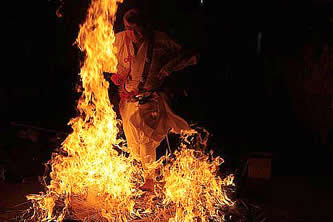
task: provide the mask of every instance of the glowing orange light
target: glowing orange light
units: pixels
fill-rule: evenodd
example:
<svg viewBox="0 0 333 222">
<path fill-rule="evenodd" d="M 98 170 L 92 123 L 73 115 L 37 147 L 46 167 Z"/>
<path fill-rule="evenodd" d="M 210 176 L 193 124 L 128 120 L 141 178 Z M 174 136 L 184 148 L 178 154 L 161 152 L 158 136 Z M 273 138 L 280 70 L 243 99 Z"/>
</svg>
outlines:
<svg viewBox="0 0 333 222">
<path fill-rule="evenodd" d="M 151 167 L 160 169 L 161 179 L 156 179 L 156 192 L 145 195 L 138 187 L 143 184 L 144 171 L 139 162 L 130 155 L 126 156 L 113 149 L 115 146 L 126 151 L 131 152 L 127 147 L 121 146 L 123 141 L 117 137 L 118 133 L 116 114 L 109 99 L 108 91 L 109 83 L 104 79 L 103 72 L 116 73 L 117 61 L 115 54 L 117 49 L 113 45 L 115 38 L 113 27 L 118 4 L 123 0 L 92 0 L 84 23 L 81 27 L 75 44 L 86 54 L 80 73 L 83 91 L 77 105 L 80 115 L 70 120 L 69 124 L 73 131 L 62 144 L 61 151 L 53 154 L 52 159 L 48 162 L 51 166 L 50 181 L 46 188 L 46 192 L 26 197 L 33 203 L 34 214 L 29 219 L 36 221 L 63 221 L 65 216 L 84 221 L 126 221 L 138 218 L 151 221 L 155 218 L 164 218 L 163 214 L 168 215 L 164 220 L 175 221 L 193 221 L 196 217 L 204 221 L 217 215 L 223 218 L 218 211 L 223 206 L 233 204 L 224 191 L 222 187 L 234 184 L 232 175 L 224 180 L 215 175 L 222 161 L 221 157 L 210 160 L 203 152 L 183 147 L 175 153 L 175 159 L 163 158 L 169 163 L 163 166 L 162 160 L 154 163 Z"/>
</svg>

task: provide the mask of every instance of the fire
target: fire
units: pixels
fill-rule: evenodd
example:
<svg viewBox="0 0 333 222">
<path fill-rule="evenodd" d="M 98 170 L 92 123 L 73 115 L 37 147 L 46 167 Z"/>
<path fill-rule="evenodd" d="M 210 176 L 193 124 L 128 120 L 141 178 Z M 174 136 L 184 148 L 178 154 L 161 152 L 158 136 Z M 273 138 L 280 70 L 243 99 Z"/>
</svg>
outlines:
<svg viewBox="0 0 333 222">
<path fill-rule="evenodd" d="M 130 155 L 124 155 L 125 151 L 131 153 L 130 149 L 122 145 L 124 141 L 118 137 L 117 119 L 108 95 L 109 83 L 104 79 L 103 72 L 116 73 L 117 61 L 115 54 L 117 49 L 113 45 L 115 38 L 113 27 L 118 4 L 123 0 L 92 0 L 84 23 L 80 28 L 76 43 L 85 54 L 85 58 L 80 73 L 83 90 L 77 106 L 80 115 L 70 120 L 69 124 L 73 130 L 63 143 L 60 151 L 53 153 L 52 158 L 48 163 L 51 167 L 50 181 L 46 187 L 46 191 L 37 195 L 31 195 L 27 197 L 33 204 L 33 213 L 28 220 L 35 221 L 62 221 L 66 218 L 72 218 L 84 221 L 125 221 L 140 218 L 150 222 L 154 218 L 162 218 L 162 214 L 169 212 L 168 217 L 163 220 L 176 221 L 192 221 L 199 217 L 202 221 L 208 221 L 209 218 L 224 218 L 220 210 L 225 206 L 230 206 L 234 203 L 228 198 L 223 187 L 233 185 L 232 176 L 223 180 L 216 175 L 219 165 L 223 162 L 220 157 L 211 159 L 204 152 L 181 148 L 175 154 L 175 158 L 166 157 L 152 165 L 160 170 L 160 174 L 156 182 L 156 188 L 153 194 L 146 194 L 138 188 L 144 181 L 143 177 L 144 171 L 140 162 Z"/>
<path fill-rule="evenodd" d="M 233 176 L 224 180 L 216 176 L 220 164 L 223 163 L 223 159 L 219 157 L 215 158 L 210 162 L 209 157 L 200 151 L 196 151 L 192 149 L 187 149 L 180 152 L 176 150 L 174 161 L 163 169 L 163 174 L 165 177 L 165 195 L 164 204 L 174 203 L 177 206 L 176 215 L 171 221 L 193 221 L 199 217 L 202 221 L 208 221 L 208 218 L 221 215 L 220 211 L 225 205 L 230 206 L 234 204 L 227 196 L 225 192 L 221 187 L 228 186 L 233 184 Z"/>
</svg>

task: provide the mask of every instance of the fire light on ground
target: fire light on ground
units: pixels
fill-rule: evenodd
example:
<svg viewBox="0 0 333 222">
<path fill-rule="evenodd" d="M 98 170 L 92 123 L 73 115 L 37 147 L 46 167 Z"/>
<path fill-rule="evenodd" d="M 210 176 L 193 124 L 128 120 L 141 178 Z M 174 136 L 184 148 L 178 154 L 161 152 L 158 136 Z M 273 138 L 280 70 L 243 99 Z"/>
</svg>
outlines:
<svg viewBox="0 0 333 222">
<path fill-rule="evenodd" d="M 50 180 L 47 184 L 44 193 L 27 196 L 33 205 L 28 221 L 62 221 L 67 218 L 84 221 L 206 221 L 210 220 L 219 221 L 224 221 L 224 209 L 233 205 L 233 201 L 227 197 L 226 188 L 233 185 L 233 176 L 231 175 L 223 179 L 217 175 L 218 170 L 223 161 L 220 157 L 215 158 L 196 149 L 195 145 L 181 146 L 173 156 L 167 156 L 156 162 L 150 167 L 157 172 L 154 192 L 143 192 L 139 188 L 144 182 L 144 170 L 140 162 L 130 155 L 123 154 L 131 152 L 131 148 L 126 147 L 124 141 L 118 137 L 118 120 L 109 99 L 108 91 L 109 83 L 104 79 L 103 72 L 116 73 L 117 61 L 115 56 L 116 48 L 112 46 L 115 40 L 113 26 L 118 5 L 123 0 L 92 0 L 84 23 L 81 27 L 76 43 L 85 55 L 85 59 L 80 72 L 83 91 L 77 105 L 79 116 L 70 120 L 70 124 L 73 130 L 63 143 L 61 148 L 53 154 L 51 159 L 48 163 L 51 167 Z"/>
</svg>

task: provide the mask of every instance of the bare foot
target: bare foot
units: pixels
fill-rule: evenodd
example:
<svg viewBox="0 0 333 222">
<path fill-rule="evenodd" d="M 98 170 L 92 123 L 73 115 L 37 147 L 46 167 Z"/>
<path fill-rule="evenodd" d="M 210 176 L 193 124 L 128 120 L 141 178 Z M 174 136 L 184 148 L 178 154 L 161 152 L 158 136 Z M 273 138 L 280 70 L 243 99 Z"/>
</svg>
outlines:
<svg viewBox="0 0 333 222">
<path fill-rule="evenodd" d="M 152 179 L 146 179 L 144 184 L 140 187 L 141 190 L 146 191 L 152 192 L 154 189 L 154 180 Z"/>
</svg>

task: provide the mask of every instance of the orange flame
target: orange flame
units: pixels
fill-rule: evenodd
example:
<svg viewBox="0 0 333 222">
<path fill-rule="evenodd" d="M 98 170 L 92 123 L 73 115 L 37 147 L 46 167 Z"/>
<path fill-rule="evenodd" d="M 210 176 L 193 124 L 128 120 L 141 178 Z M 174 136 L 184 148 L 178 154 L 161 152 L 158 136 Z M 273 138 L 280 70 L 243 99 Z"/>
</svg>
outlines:
<svg viewBox="0 0 333 222">
<path fill-rule="evenodd" d="M 187 150 L 176 151 L 174 161 L 163 169 L 163 173 L 165 177 L 165 195 L 164 204 L 174 203 L 177 207 L 176 216 L 169 221 L 194 221 L 199 218 L 203 221 L 208 221 L 208 219 L 215 215 L 219 215 L 219 211 L 224 205 L 231 206 L 233 205 L 233 201 L 228 198 L 223 187 L 233 185 L 233 176 L 231 175 L 223 180 L 216 175 L 219 165 L 223 163 L 223 159 L 219 157 L 215 158 L 210 162 L 209 157 L 200 151 L 196 151 L 192 149 L 185 149 Z"/>
<path fill-rule="evenodd" d="M 62 144 L 62 150 L 66 155 L 55 154 L 50 162 L 52 168 L 51 181 L 46 194 L 39 203 L 39 207 L 47 212 L 46 219 L 54 219 L 61 220 L 65 214 L 54 215 L 53 210 L 56 201 L 64 198 L 68 203 L 73 202 L 73 197 L 77 196 L 85 200 L 85 205 L 101 207 L 105 216 L 120 211 L 130 211 L 135 202 L 129 199 L 134 195 L 135 181 L 132 175 L 141 173 L 138 167 L 132 167 L 133 161 L 121 155 L 111 147 L 122 142 L 117 137 L 118 132 L 116 115 L 109 100 L 108 91 L 109 83 L 104 79 L 103 71 L 116 73 L 117 60 L 115 56 L 116 48 L 112 47 L 115 40 L 113 28 L 118 3 L 123 0 L 92 0 L 85 23 L 80 27 L 80 31 L 76 42 L 78 46 L 85 54 L 85 59 L 80 74 L 83 88 L 83 92 L 77 107 L 81 115 L 73 119 L 68 123 L 72 126 L 73 131 Z M 37 200 L 37 196 L 30 196 L 27 198 Z"/>
<path fill-rule="evenodd" d="M 202 152 L 181 148 L 181 151 L 175 153 L 175 159 L 164 158 L 163 160 L 172 160 L 164 167 L 161 160 L 153 164 L 155 168 L 160 167 L 162 180 L 156 181 L 157 186 L 154 193 L 146 196 L 138 188 L 143 182 L 143 169 L 138 161 L 131 156 L 125 156 L 114 149 L 114 146 L 130 152 L 127 148 L 120 145 L 123 140 L 117 137 L 118 132 L 116 115 L 110 102 L 108 92 L 109 83 L 104 79 L 103 72 L 116 73 L 117 61 L 115 54 L 117 49 L 113 45 L 115 38 L 113 27 L 118 4 L 123 0 L 92 0 L 85 22 L 81 27 L 76 43 L 85 54 L 85 59 L 80 72 L 83 90 L 77 106 L 80 115 L 69 121 L 73 131 L 62 144 L 61 151 L 53 154 L 52 159 L 48 162 L 51 166 L 50 181 L 45 193 L 26 196 L 32 201 L 34 213 L 29 219 L 35 221 L 63 221 L 65 217 L 70 217 L 84 221 L 125 221 L 140 218 L 150 221 L 154 218 L 162 218 L 163 212 L 172 211 L 165 220 L 174 221 L 192 221 L 196 218 L 206 221 L 214 215 L 219 215 L 219 209 L 224 206 L 229 206 L 233 204 L 224 191 L 223 186 L 232 185 L 233 176 L 223 180 L 216 175 L 217 168 L 223 161 L 219 157 L 210 162 L 207 155 Z M 159 189 L 157 189 L 159 184 L 164 184 Z M 148 201 L 141 201 L 146 197 Z"/>
</svg>

